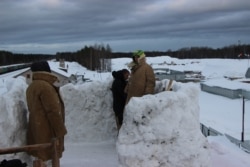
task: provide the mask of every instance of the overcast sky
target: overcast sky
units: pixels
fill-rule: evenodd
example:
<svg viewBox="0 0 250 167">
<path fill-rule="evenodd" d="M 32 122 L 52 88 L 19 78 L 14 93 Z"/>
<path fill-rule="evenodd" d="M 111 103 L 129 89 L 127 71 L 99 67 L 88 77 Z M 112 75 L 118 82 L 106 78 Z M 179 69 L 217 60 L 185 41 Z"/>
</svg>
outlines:
<svg viewBox="0 0 250 167">
<path fill-rule="evenodd" d="M 73 51 L 79 50 L 85 46 L 100 44 L 107 45 L 108 43 L 114 52 L 129 52 L 137 49 L 141 49 L 149 51 L 158 50 L 160 51 L 175 50 L 186 47 L 197 46 L 206 46 L 216 48 L 237 44 L 250 44 L 250 0 L 0 0 L 0 50 L 5 50 L 17 53 L 46 53 L 55 54 L 56 52 Z"/>
</svg>

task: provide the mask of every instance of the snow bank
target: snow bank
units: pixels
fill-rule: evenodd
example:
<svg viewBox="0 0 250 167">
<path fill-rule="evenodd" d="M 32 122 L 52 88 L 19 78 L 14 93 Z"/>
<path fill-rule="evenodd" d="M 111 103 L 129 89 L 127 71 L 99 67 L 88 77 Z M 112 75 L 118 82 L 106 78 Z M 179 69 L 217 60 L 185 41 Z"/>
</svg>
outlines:
<svg viewBox="0 0 250 167">
<path fill-rule="evenodd" d="M 25 145 L 26 141 L 27 114 L 27 109 L 25 93 L 27 86 L 26 81 L 25 83 L 25 78 L 21 77 L 20 77 L 16 79 L 13 78 L 9 78 L 3 81 L 1 87 L 7 90 L 3 92 L 0 97 L 0 131 L 1 137 L 0 144 L 0 148 L 17 147 Z M 1 158 L 13 158 L 17 157 L 24 156 L 22 152 L 18 154 L 12 154 L 2 155 L 3 157 Z"/>
<path fill-rule="evenodd" d="M 67 84 L 59 89 L 65 104 L 66 124 L 68 132 L 65 138 L 65 143 L 99 143 L 105 141 L 115 142 L 116 138 L 116 145 L 121 166 L 141 166 L 145 167 L 164 166 L 176 166 L 180 167 L 185 166 L 208 166 L 209 162 L 208 143 L 205 137 L 201 134 L 199 124 L 198 88 L 193 84 L 183 84 L 174 82 L 172 92 L 161 91 L 166 87 L 168 80 L 157 81 L 156 92 L 161 92 L 154 95 L 149 95 L 139 98 L 132 98 L 130 102 L 127 106 L 122 127 L 117 139 L 117 132 L 114 113 L 112 107 L 112 93 L 110 89 L 113 80 L 109 78 L 105 81 L 95 81 L 78 85 Z M 21 77 L 16 79 L 6 79 L 0 87 L 5 90 L 0 97 L 0 131 L 1 137 L 0 144 L 0 148 L 24 146 L 26 144 L 27 108 L 25 93 L 27 88 L 27 85 L 24 78 Z M 16 158 L 20 158 L 27 162 L 30 160 L 21 157 L 27 154 L 12 154 L 6 155 L 7 159 Z"/>
<path fill-rule="evenodd" d="M 81 85 L 76 85 L 68 84 L 62 87 L 61 90 L 62 97 L 65 104 L 66 120 L 66 125 L 68 132 L 65 138 L 66 141 L 71 142 L 97 142 L 111 140 L 115 140 L 117 133 L 116 125 L 115 121 L 115 117 L 112 106 L 113 99 L 112 96 L 111 88 L 112 80 L 107 80 L 102 82 L 96 81 L 85 83 Z"/>
<path fill-rule="evenodd" d="M 182 167 L 192 166 L 193 167 L 205 167 L 210 166 L 209 145 L 207 139 L 202 135 L 200 130 L 198 96 L 199 91 L 198 87 L 193 84 L 185 84 L 175 83 L 173 89 L 175 90 L 171 92 L 164 91 L 155 95 L 148 95 L 141 98 L 132 98 L 128 105 L 126 106 L 124 118 L 124 122 L 119 133 L 117 144 L 117 150 L 119 158 L 119 162 L 120 166 L 125 167 L 135 166 L 140 167 L 157 167 L 161 166 Z"/>
</svg>

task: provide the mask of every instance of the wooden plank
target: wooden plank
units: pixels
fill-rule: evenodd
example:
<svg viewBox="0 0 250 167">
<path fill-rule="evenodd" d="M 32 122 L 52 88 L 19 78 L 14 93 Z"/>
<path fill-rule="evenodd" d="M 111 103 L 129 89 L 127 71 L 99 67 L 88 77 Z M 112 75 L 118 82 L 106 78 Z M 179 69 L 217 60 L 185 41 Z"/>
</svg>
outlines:
<svg viewBox="0 0 250 167">
<path fill-rule="evenodd" d="M 172 86 L 173 80 L 171 78 L 166 88 L 166 91 L 170 91 Z"/>
<path fill-rule="evenodd" d="M 0 149 L 0 155 L 3 154 L 9 154 L 21 152 L 25 152 L 32 151 L 40 149 L 45 149 L 50 147 L 53 145 L 50 143 L 46 143 L 44 144 L 28 145 L 27 146 L 17 147 L 8 148 Z"/>
</svg>

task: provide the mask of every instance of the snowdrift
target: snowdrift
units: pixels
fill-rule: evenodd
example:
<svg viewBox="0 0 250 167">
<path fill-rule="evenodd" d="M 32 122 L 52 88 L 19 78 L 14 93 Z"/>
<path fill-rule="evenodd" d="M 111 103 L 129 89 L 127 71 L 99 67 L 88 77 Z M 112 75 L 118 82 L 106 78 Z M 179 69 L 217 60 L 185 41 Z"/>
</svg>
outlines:
<svg viewBox="0 0 250 167">
<path fill-rule="evenodd" d="M 162 91 L 166 86 L 167 80 L 157 82 L 155 95 L 147 95 L 141 98 L 132 98 L 130 102 L 127 106 L 124 118 L 124 123 L 117 139 L 117 132 L 114 113 L 112 109 L 112 94 L 110 90 L 112 79 L 108 79 L 105 81 L 95 81 L 79 85 L 68 84 L 59 89 L 65 104 L 67 134 L 65 138 L 65 143 L 100 143 L 100 141 L 112 141 L 116 143 L 120 166 L 141 166 L 145 167 L 162 166 L 176 166 L 180 167 L 185 166 L 208 166 L 209 162 L 208 144 L 206 138 L 201 134 L 199 124 L 198 88 L 192 84 L 188 84 L 174 83 L 173 91 L 170 92 Z M 0 98 L 0 131 L 1 135 L 0 148 L 22 146 L 26 144 L 25 140 L 27 121 L 27 108 L 25 92 L 27 88 L 27 85 L 24 78 L 20 77 L 16 79 L 6 79 L 0 89 L 6 89 L 5 93 L 1 94 Z M 9 154 L 3 158 L 20 158 L 27 162 L 24 158 L 26 154 Z"/>
<path fill-rule="evenodd" d="M 189 166 L 196 167 L 206 167 L 210 166 L 209 144 L 206 138 L 202 135 L 200 130 L 198 96 L 199 98 L 199 88 L 193 84 L 187 84 L 175 83 L 172 92 L 166 91 L 153 95 L 147 95 L 140 98 L 133 97 L 126 107 L 124 117 L 124 122 L 119 133 L 117 144 L 117 148 L 120 166 L 125 167 L 137 166 L 140 167 L 160 167 L 158 166 L 185 167 Z"/>
</svg>

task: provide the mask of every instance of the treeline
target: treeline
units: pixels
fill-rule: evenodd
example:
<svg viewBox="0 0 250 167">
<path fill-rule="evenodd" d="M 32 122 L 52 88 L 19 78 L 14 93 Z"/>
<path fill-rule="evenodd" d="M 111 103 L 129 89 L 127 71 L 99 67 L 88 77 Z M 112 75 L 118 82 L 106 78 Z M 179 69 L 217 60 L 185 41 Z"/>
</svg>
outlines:
<svg viewBox="0 0 250 167">
<path fill-rule="evenodd" d="M 250 53 L 250 45 L 232 45 L 230 46 L 224 47 L 222 48 L 214 49 L 206 47 L 196 47 L 184 48 L 174 52 L 169 51 L 168 53 L 167 51 L 167 55 L 181 59 L 193 59 L 212 58 L 224 58 L 231 59 L 244 58 L 248 58 Z"/>
<path fill-rule="evenodd" d="M 0 66 L 16 64 L 28 63 L 41 60 L 49 60 L 55 57 L 54 55 L 38 54 L 16 54 L 6 51 L 0 51 Z"/>
<path fill-rule="evenodd" d="M 114 58 L 131 57 L 133 53 L 129 52 L 112 52 L 111 46 L 107 45 L 106 46 L 102 45 L 95 44 L 94 46 L 86 46 L 80 50 L 73 52 L 59 52 L 54 55 L 42 54 L 16 54 L 6 51 L 0 51 L 0 66 L 6 65 L 24 63 L 30 63 L 35 61 L 44 60 L 56 59 L 57 60 L 63 59 L 66 61 L 73 61 L 77 62 L 87 68 L 91 70 L 110 71 L 111 69 L 111 59 Z M 181 59 L 190 59 L 213 58 L 228 58 L 232 59 L 243 58 L 249 58 L 250 50 L 250 45 L 232 45 L 221 48 L 215 49 L 207 47 L 195 47 L 183 48 L 176 51 L 166 50 L 168 51 L 145 51 L 147 57 L 153 57 L 165 55 Z"/>
<path fill-rule="evenodd" d="M 193 59 L 212 58 L 226 58 L 231 59 L 244 58 L 249 58 L 246 56 L 250 54 L 250 45 L 232 45 L 226 47 L 215 49 L 207 47 L 189 47 L 180 49 L 176 51 L 166 50 L 168 51 L 145 51 L 147 57 L 153 57 L 165 55 L 176 58 L 183 59 Z M 119 52 L 115 53 L 111 53 L 113 58 L 126 57 L 131 57 L 132 53 L 124 53 Z"/>
<path fill-rule="evenodd" d="M 107 46 L 101 45 L 96 45 L 94 46 L 89 46 L 91 47 L 86 46 L 82 49 L 78 51 L 74 52 L 67 52 L 57 53 L 55 57 L 56 57 L 57 60 L 63 59 L 67 61 L 73 61 L 77 62 L 90 70 L 111 71 L 111 66 L 112 50 L 108 44 Z"/>
<path fill-rule="evenodd" d="M 29 63 L 37 61 L 46 60 L 56 59 L 58 62 L 60 59 L 64 59 L 66 61 L 73 61 L 77 62 L 90 70 L 109 71 L 111 71 L 111 65 L 112 51 L 109 45 L 105 46 L 103 45 L 99 45 L 90 46 L 90 47 L 86 46 L 82 49 L 78 51 L 74 52 L 59 52 L 54 55 L 32 54 L 15 54 L 10 52 L 4 51 L 0 51 L 0 66 L 15 64 L 24 63 Z"/>
</svg>

